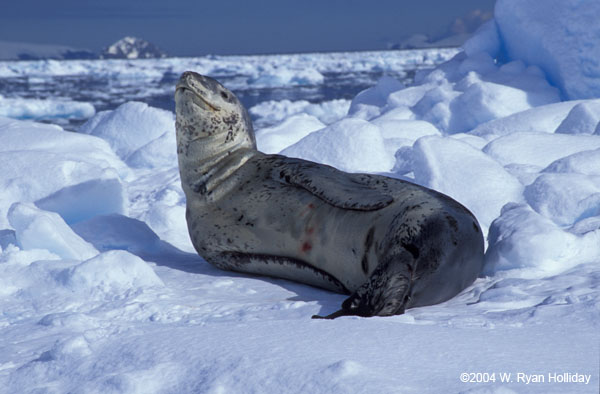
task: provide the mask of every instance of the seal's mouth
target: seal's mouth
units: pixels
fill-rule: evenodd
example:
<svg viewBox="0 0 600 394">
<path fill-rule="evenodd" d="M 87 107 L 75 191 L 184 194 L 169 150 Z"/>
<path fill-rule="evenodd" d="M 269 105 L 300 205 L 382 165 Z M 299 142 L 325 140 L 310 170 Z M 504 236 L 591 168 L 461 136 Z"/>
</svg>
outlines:
<svg viewBox="0 0 600 394">
<path fill-rule="evenodd" d="M 193 102 L 200 107 L 204 109 L 210 110 L 215 112 L 220 110 L 220 108 L 214 105 L 209 102 L 200 94 L 190 87 L 185 83 L 181 82 L 177 84 L 175 91 L 175 96 L 183 94 L 188 94 Z"/>
</svg>

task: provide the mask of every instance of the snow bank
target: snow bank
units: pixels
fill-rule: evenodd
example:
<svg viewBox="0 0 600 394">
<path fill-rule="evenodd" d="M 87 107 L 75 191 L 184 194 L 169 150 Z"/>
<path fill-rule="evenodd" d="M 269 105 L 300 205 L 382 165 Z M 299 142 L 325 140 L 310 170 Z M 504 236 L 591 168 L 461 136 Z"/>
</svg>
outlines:
<svg viewBox="0 0 600 394">
<path fill-rule="evenodd" d="M 122 180 L 130 176 L 130 170 L 112 151 L 106 142 L 96 137 L 67 132 L 56 126 L 0 118 L 0 164 L 3 169 L 0 178 L 0 228 L 7 227 L 6 213 L 13 202 L 33 202 L 47 198 L 54 201 L 46 206 L 52 210 L 52 205 L 60 212 L 59 206 L 71 211 L 82 210 L 104 212 L 108 210 L 125 213 L 127 209 L 124 203 Z M 89 202 L 81 201 L 78 207 L 68 207 L 78 198 L 65 188 L 72 188 L 82 193 L 90 198 Z M 109 190 L 104 191 L 99 195 L 95 194 L 103 188 L 93 187 L 99 183 L 110 186 Z M 108 200 L 97 197 L 112 194 Z"/>
<path fill-rule="evenodd" d="M 600 13 L 600 3 L 595 0 L 550 0 L 542 2 L 534 0 L 498 0 L 495 9 L 495 17 L 505 50 L 505 56 L 509 59 L 520 59 L 531 65 L 537 65 L 544 70 L 552 84 L 559 87 L 567 99 L 596 98 L 600 96 L 600 64 L 597 60 L 600 56 L 600 25 L 596 22 Z"/>
<path fill-rule="evenodd" d="M 151 107 L 144 103 L 138 102 L 126 102 L 113 111 L 102 111 L 82 125 L 79 130 L 82 133 L 93 135 L 106 140 L 118 156 L 133 167 L 147 167 L 151 168 L 176 163 L 176 154 L 174 116 L 171 112 Z"/>
<path fill-rule="evenodd" d="M 16 235 L 16 239 L 19 247 L 26 250 L 35 249 L 44 249 L 64 259 L 71 259 L 80 260 L 90 258 L 98 254 L 97 250 L 90 244 L 86 242 L 76 235 L 73 231 L 57 213 L 43 211 L 38 209 L 33 205 L 20 203 L 14 203 L 8 211 L 8 219 L 11 225 L 15 229 Z"/>
<path fill-rule="evenodd" d="M 90 291 L 104 293 L 118 293 L 147 287 L 164 286 L 162 281 L 148 264 L 140 258 L 125 251 L 111 250 L 100 254 L 58 274 L 60 280 L 66 288 L 80 292 Z"/>
<path fill-rule="evenodd" d="M 596 149 L 600 148 L 600 139 L 595 136 L 581 135 L 548 134 L 544 133 L 524 133 L 518 132 L 494 140 L 484 147 L 483 151 L 504 165 L 515 163 L 533 165 L 543 168 L 549 165 L 554 161 L 575 153 L 591 149 Z"/>
<path fill-rule="evenodd" d="M 352 115 L 355 115 L 360 112 L 365 112 L 367 113 L 376 111 L 376 109 L 369 109 L 375 107 L 381 107 L 386 104 L 389 95 L 394 92 L 404 88 L 404 85 L 396 79 L 385 76 L 378 81 L 376 85 L 361 92 L 352 100 L 348 113 Z"/>
<path fill-rule="evenodd" d="M 600 100 L 595 100 L 576 104 L 555 131 L 556 133 L 571 134 L 593 134 L 598 126 L 600 125 Z"/>
<path fill-rule="evenodd" d="M 557 90 L 546 81 L 536 68 L 526 68 L 521 62 L 514 62 L 498 67 L 488 54 L 480 52 L 472 57 L 458 55 L 440 68 L 418 79 L 421 84 L 429 87 L 417 103 L 411 108 L 417 117 L 432 123 L 441 130 L 448 133 L 467 132 L 486 122 L 505 117 L 539 106 L 558 102 L 559 98 Z"/>
<path fill-rule="evenodd" d="M 347 172 L 357 172 L 361 171 L 372 172 L 385 172 L 391 170 L 394 164 L 394 158 L 386 151 L 384 140 L 378 127 L 364 120 L 356 118 L 347 118 L 322 129 L 311 133 L 293 145 L 281 151 L 283 155 L 319 162 L 330 165 Z"/>
<path fill-rule="evenodd" d="M 261 129 L 256 132 L 256 139 L 258 150 L 270 154 L 275 154 L 289 146 L 292 145 L 311 133 L 325 127 L 323 123 L 313 116 L 304 114 L 293 115 L 289 117 L 281 123 L 275 126 Z"/>
<path fill-rule="evenodd" d="M 471 210 L 479 220 L 480 224 L 487 229 L 491 223 L 500 213 L 502 206 L 511 201 L 520 201 L 523 187 L 517 180 L 504 170 L 502 166 L 479 150 L 466 143 L 452 138 L 432 137 L 418 139 L 413 148 L 413 169 L 416 182 L 423 185 L 451 196 Z"/>
<path fill-rule="evenodd" d="M 248 112 L 255 118 L 254 123 L 255 129 L 272 126 L 281 122 L 293 115 L 304 113 L 315 117 L 325 124 L 330 124 L 344 117 L 347 113 L 350 106 L 350 100 L 337 99 L 335 100 L 327 101 L 320 103 L 311 103 L 305 100 L 292 101 L 288 100 L 274 101 L 265 101 L 250 108 Z"/>
<path fill-rule="evenodd" d="M 564 157 L 555 161 L 542 171 L 544 172 L 569 173 L 575 173 L 587 175 L 593 175 L 600 176 L 600 149 L 594 150 L 584 150 Z"/>
<path fill-rule="evenodd" d="M 581 235 L 574 234 L 562 230 L 549 219 L 545 218 L 524 205 L 510 204 L 503 208 L 501 216 L 491 225 L 489 236 L 489 248 L 486 254 L 486 265 L 485 272 L 489 275 L 499 270 L 524 269 L 523 275 L 530 277 L 542 277 L 564 272 L 569 269 L 583 263 L 597 262 L 600 258 L 600 249 L 598 245 L 600 238 L 600 230 L 591 231 Z"/>
<path fill-rule="evenodd" d="M 119 179 L 113 178 L 107 179 L 95 179 L 77 184 L 72 186 L 66 186 L 54 193 L 35 202 L 36 206 L 45 210 L 58 213 L 67 223 L 71 224 L 97 216 L 113 213 L 125 214 L 128 210 L 128 202 L 126 192 L 123 184 Z"/>
<path fill-rule="evenodd" d="M 537 212 L 551 219 L 560 226 L 569 226 L 589 217 L 600 215 L 600 177 L 573 173 L 546 173 L 541 175 L 531 184 L 526 187 L 524 195 L 530 206 Z"/>
<path fill-rule="evenodd" d="M 575 106 L 586 101 L 578 100 L 573 101 L 568 101 L 545 105 L 516 113 L 512 115 L 483 123 L 474 128 L 470 133 L 471 134 L 490 139 L 516 132 L 539 132 L 554 133 Z"/>
</svg>

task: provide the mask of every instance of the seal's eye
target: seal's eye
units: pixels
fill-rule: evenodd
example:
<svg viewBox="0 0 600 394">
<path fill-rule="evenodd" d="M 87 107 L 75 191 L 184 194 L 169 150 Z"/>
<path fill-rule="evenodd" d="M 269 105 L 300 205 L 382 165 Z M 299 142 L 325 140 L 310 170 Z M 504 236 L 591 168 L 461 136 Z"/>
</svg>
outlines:
<svg viewBox="0 0 600 394">
<path fill-rule="evenodd" d="M 227 100 L 229 97 L 227 93 L 223 91 L 221 91 L 221 94 L 222 98 Z"/>
</svg>

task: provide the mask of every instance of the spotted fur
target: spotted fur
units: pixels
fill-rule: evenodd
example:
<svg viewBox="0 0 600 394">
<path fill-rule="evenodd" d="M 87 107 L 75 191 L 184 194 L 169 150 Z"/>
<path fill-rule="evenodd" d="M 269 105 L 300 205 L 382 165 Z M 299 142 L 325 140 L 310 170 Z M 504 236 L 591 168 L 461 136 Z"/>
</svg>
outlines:
<svg viewBox="0 0 600 394">
<path fill-rule="evenodd" d="M 349 295 L 340 310 L 325 317 L 332 318 L 346 315 L 385 316 L 403 313 L 407 308 L 438 303 L 453 297 L 470 284 L 481 272 L 483 261 L 483 238 L 477 220 L 467 209 L 447 196 L 405 181 L 376 175 L 345 173 L 329 166 L 276 155 L 266 155 L 257 151 L 251 122 L 246 110 L 232 92 L 213 79 L 187 71 L 178 82 L 176 90 L 176 121 L 178 157 L 182 184 L 187 200 L 187 221 L 191 239 L 198 253 L 209 262 L 222 269 L 289 279 Z"/>
</svg>

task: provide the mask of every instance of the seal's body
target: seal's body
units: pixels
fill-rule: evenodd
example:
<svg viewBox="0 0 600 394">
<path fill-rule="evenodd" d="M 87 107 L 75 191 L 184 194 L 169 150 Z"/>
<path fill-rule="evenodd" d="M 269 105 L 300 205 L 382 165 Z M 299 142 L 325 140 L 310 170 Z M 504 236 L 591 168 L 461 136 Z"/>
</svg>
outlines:
<svg viewBox="0 0 600 394">
<path fill-rule="evenodd" d="M 447 196 L 411 183 L 383 176 L 344 173 L 329 166 L 278 155 L 267 155 L 257 151 L 251 124 L 247 112 L 234 95 L 213 79 L 186 71 L 177 85 L 176 96 L 178 158 L 182 183 L 187 200 L 187 222 L 192 241 L 199 254 L 212 264 L 223 269 L 288 279 L 351 295 L 343 304 L 341 310 L 329 316 L 356 315 L 365 316 L 401 314 L 406 308 L 438 303 L 453 297 L 475 280 L 483 266 L 483 237 L 477 221 L 467 209 Z"/>
</svg>

